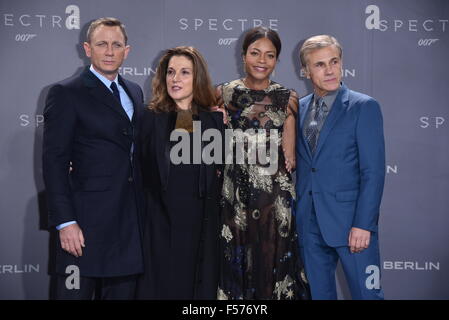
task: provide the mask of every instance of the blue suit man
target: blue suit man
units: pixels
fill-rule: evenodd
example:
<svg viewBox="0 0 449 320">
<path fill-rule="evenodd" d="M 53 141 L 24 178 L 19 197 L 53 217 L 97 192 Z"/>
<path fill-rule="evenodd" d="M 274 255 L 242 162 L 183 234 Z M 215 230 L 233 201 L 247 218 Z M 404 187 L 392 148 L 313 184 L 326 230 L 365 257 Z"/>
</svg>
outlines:
<svg viewBox="0 0 449 320">
<path fill-rule="evenodd" d="M 337 299 L 335 272 L 338 261 L 341 261 L 351 294 L 353 299 L 383 299 L 383 292 L 380 283 L 380 262 L 378 240 L 378 218 L 385 177 L 385 152 L 383 132 L 383 122 L 379 104 L 371 97 L 351 90 L 341 83 L 342 57 L 342 50 L 336 39 L 326 35 L 311 37 L 305 42 L 300 51 L 301 62 L 306 75 L 312 81 L 314 93 L 300 99 L 300 114 L 298 127 L 297 152 L 297 198 L 296 215 L 301 254 L 305 264 L 306 273 L 311 287 L 312 299 Z"/>
</svg>

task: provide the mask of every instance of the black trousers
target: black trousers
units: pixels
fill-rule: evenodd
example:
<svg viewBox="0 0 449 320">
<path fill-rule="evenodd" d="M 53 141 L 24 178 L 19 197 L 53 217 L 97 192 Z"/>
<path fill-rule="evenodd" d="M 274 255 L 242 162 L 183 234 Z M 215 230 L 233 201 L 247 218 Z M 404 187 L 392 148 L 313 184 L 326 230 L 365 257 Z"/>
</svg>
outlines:
<svg viewBox="0 0 449 320">
<path fill-rule="evenodd" d="M 56 282 L 56 300 L 90 300 L 94 299 L 105 300 L 130 300 L 135 299 L 136 283 L 137 275 L 126 276 L 120 277 L 100 278 L 80 277 L 79 289 L 67 289 L 72 286 L 66 284 L 66 280 L 67 276 L 57 275 Z"/>
</svg>

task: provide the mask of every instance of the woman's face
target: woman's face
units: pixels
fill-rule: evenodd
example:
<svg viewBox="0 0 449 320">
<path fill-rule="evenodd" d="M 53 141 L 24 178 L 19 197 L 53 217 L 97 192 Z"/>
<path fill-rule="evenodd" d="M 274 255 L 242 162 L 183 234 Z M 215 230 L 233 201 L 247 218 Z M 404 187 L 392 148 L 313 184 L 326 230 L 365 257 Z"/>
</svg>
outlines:
<svg viewBox="0 0 449 320">
<path fill-rule="evenodd" d="M 246 53 L 244 57 L 245 67 L 245 71 L 248 76 L 256 80 L 265 80 L 269 78 L 274 69 L 276 65 L 277 60 L 276 55 L 276 49 L 272 42 L 267 38 L 260 38 L 249 46 Z"/>
<path fill-rule="evenodd" d="M 182 55 L 178 56 L 172 56 L 169 61 L 166 76 L 166 80 L 167 90 L 170 97 L 174 100 L 178 107 L 182 109 L 186 109 L 190 107 L 193 97 L 193 64 L 191 60 L 185 56 Z"/>
</svg>

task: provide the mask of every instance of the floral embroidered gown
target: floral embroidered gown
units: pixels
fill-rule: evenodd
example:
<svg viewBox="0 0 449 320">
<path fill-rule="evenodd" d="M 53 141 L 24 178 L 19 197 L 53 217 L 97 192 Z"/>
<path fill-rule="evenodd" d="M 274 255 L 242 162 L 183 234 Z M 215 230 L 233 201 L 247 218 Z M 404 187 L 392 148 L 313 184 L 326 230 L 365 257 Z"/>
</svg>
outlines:
<svg viewBox="0 0 449 320">
<path fill-rule="evenodd" d="M 238 164 L 236 146 L 238 139 L 231 141 L 229 147 L 234 148 L 232 163 L 226 162 L 223 174 L 223 184 L 221 204 L 222 210 L 222 226 L 220 227 L 221 265 L 218 299 L 309 299 L 309 290 L 302 263 L 299 256 L 295 219 L 292 213 L 295 195 L 294 185 L 290 173 L 286 170 L 283 149 L 289 149 L 294 158 L 295 128 L 289 128 L 289 134 L 284 133 L 284 123 L 287 117 L 297 113 L 298 105 L 296 93 L 272 81 L 266 90 L 255 90 L 247 88 L 242 80 L 238 79 L 218 86 L 217 90 L 227 111 L 228 129 L 242 129 L 247 139 L 243 151 L 246 157 L 244 164 Z M 278 131 L 277 145 L 278 165 L 273 172 L 267 159 L 261 159 L 259 153 L 255 163 L 248 160 L 254 152 L 254 146 L 260 147 L 261 142 L 257 138 L 265 135 L 266 155 L 269 159 L 269 145 L 270 129 Z"/>
</svg>

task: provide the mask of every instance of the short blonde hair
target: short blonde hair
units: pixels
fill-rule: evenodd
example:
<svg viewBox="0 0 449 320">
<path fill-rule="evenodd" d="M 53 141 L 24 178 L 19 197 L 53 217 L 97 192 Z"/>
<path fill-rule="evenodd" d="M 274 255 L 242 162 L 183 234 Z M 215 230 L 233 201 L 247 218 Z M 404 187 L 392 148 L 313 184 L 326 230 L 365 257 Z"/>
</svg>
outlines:
<svg viewBox="0 0 449 320">
<path fill-rule="evenodd" d="M 124 37 L 125 43 L 126 46 L 128 38 L 125 29 L 125 25 L 119 20 L 115 18 L 111 17 L 106 17 L 104 18 L 100 18 L 92 22 L 89 27 L 87 31 L 86 40 L 86 42 L 90 43 L 92 36 L 93 32 L 100 26 L 102 25 L 111 27 L 118 26 L 120 29 Z"/>
</svg>

